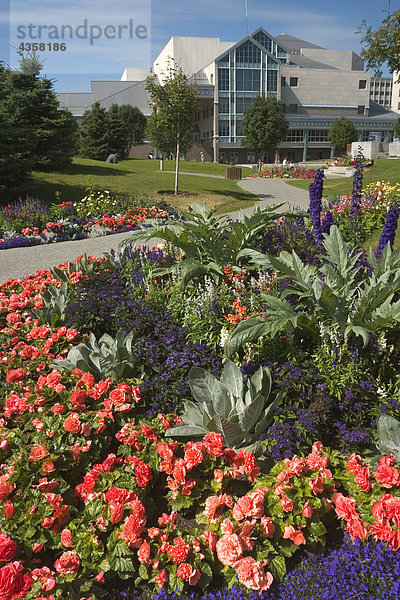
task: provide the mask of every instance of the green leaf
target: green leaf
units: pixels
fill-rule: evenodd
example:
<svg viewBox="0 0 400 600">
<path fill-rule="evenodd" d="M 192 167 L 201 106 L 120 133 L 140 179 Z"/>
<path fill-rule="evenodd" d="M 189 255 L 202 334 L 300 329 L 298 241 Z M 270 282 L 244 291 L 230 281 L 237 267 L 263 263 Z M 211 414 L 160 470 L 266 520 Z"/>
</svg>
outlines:
<svg viewBox="0 0 400 600">
<path fill-rule="evenodd" d="M 280 581 L 282 580 L 286 572 L 286 565 L 285 558 L 282 556 L 275 556 L 275 557 L 270 560 L 269 559 L 268 567 L 274 576 L 275 577 Z"/>
<path fill-rule="evenodd" d="M 189 372 L 189 385 L 193 396 L 197 402 L 202 403 L 204 402 L 211 406 L 212 404 L 213 393 L 216 379 L 211 373 L 200 367 L 192 367 Z"/>
<path fill-rule="evenodd" d="M 231 358 L 239 348 L 252 341 L 257 340 L 268 332 L 267 318 L 263 317 L 258 318 L 250 318 L 244 321 L 240 322 L 234 331 L 229 337 L 226 342 L 224 348 L 225 353 L 228 358 Z"/>
<path fill-rule="evenodd" d="M 396 461 L 400 461 L 400 421 L 386 414 L 381 414 L 378 419 L 377 427 L 379 439 L 379 447 L 382 453 L 392 454 L 396 457 Z"/>
<path fill-rule="evenodd" d="M 225 444 L 230 447 L 233 446 L 241 440 L 243 436 L 241 429 L 238 425 L 220 415 L 215 415 L 207 425 L 207 429 L 210 431 L 214 431 L 221 434 L 223 436 Z"/>
<path fill-rule="evenodd" d="M 208 433 L 208 430 L 202 427 L 198 426 L 194 426 L 179 424 L 169 428 L 166 432 L 166 436 L 177 437 L 202 437 Z"/>
<path fill-rule="evenodd" d="M 221 382 L 225 384 L 229 389 L 235 399 L 241 399 L 243 394 L 243 377 L 241 372 L 239 368 L 236 364 L 231 361 L 227 361 L 224 367 L 221 378 Z"/>
</svg>

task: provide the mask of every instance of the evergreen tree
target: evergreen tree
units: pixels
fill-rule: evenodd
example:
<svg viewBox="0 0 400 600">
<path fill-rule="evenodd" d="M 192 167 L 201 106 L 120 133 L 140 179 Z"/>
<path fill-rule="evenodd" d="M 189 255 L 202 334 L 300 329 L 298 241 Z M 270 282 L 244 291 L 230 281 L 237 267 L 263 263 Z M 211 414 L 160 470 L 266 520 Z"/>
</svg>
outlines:
<svg viewBox="0 0 400 600">
<path fill-rule="evenodd" d="M 108 110 L 106 114 L 106 138 L 108 146 L 108 154 L 113 153 L 118 153 L 120 157 L 126 156 L 129 151 L 128 146 L 128 126 L 124 121 L 121 113 L 120 108 L 117 104 L 113 104 Z"/>
<path fill-rule="evenodd" d="M 28 142 L 23 153 L 24 158 L 31 157 L 33 168 L 61 168 L 70 162 L 76 147 L 76 135 L 77 127 L 74 119 L 70 112 L 60 108 L 58 100 L 53 88 L 52 81 L 46 78 L 40 78 L 37 68 L 27 69 L 29 62 L 25 57 L 24 70 L 7 70 L 2 82 L 1 112 L 11 127 L 25 132 Z"/>
<path fill-rule="evenodd" d="M 138 107 L 130 105 L 121 105 L 119 108 L 120 114 L 123 121 L 127 128 L 127 143 L 126 154 L 129 154 L 130 147 L 133 146 L 142 144 L 144 140 L 146 129 L 146 118 Z"/>
<path fill-rule="evenodd" d="M 283 111 L 281 104 L 274 98 L 257 96 L 250 106 L 246 109 L 242 125 L 243 134 L 245 137 L 244 145 L 251 151 L 256 152 L 263 157 L 268 151 L 275 153 L 280 143 L 285 136 L 288 128 L 288 123 Z"/>
<path fill-rule="evenodd" d="M 163 152 L 174 150 L 176 158 L 175 193 L 178 194 L 179 162 L 180 154 L 185 152 L 189 148 L 192 138 L 191 134 L 194 126 L 194 111 L 197 106 L 196 91 L 195 86 L 189 84 L 188 78 L 182 70 L 170 66 L 170 67 L 161 84 L 156 75 L 148 76 L 146 83 L 146 88 L 151 97 L 154 112 L 149 119 L 147 131 L 150 139 L 154 146 Z"/>
<path fill-rule="evenodd" d="M 84 113 L 80 130 L 80 147 L 79 152 L 81 157 L 104 161 L 107 157 L 109 153 L 109 145 L 107 137 L 107 110 L 101 106 L 98 101 L 93 104 L 91 108 Z"/>
<path fill-rule="evenodd" d="M 358 139 L 358 134 L 355 126 L 350 120 L 344 117 L 335 120 L 330 128 L 328 136 L 333 146 L 335 155 L 338 156 L 346 153 L 347 145 Z"/>
<path fill-rule="evenodd" d="M 13 123 L 11 117 L 5 107 L 6 82 L 9 76 L 9 71 L 0 62 L 0 203 L 5 203 L 17 198 L 19 194 L 24 194 L 26 189 L 25 185 L 33 163 L 30 153 L 33 147 L 33 139 L 25 123 Z"/>
</svg>

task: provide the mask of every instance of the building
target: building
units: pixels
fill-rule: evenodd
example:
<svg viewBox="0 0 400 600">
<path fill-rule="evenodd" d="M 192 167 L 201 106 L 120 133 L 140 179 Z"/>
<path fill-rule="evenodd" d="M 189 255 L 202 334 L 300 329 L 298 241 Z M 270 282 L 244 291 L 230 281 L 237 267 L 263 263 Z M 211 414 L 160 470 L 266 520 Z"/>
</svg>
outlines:
<svg viewBox="0 0 400 600">
<path fill-rule="evenodd" d="M 280 145 L 279 153 L 296 162 L 330 157 L 332 153 L 328 132 L 334 120 L 343 115 L 354 122 L 360 141 L 376 140 L 382 142 L 392 142 L 394 123 L 398 117 L 386 102 L 386 89 L 391 90 L 384 79 L 373 78 L 365 71 L 362 59 L 352 51 L 330 50 L 286 34 L 274 37 L 261 27 L 238 42 L 224 42 L 218 38 L 173 36 L 154 62 L 153 71 L 161 79 L 171 62 L 182 69 L 197 87 L 200 108 L 196 112 L 192 146 L 187 155 L 189 159 L 198 159 L 202 151 L 209 161 L 252 163 L 259 158 L 243 146 L 244 138 L 241 126 L 245 111 L 257 95 L 273 97 L 281 101 L 289 123 L 287 137 Z M 126 68 L 120 82 L 92 82 L 91 92 L 87 94 L 59 94 L 60 103 L 78 116 L 96 100 L 108 108 L 112 103 L 137 105 L 147 116 L 151 110 L 145 86 L 146 70 Z M 141 154 L 148 151 L 134 148 L 134 152 Z M 386 103 L 381 104 L 381 89 Z M 273 161 L 275 156 L 264 157 Z"/>
</svg>

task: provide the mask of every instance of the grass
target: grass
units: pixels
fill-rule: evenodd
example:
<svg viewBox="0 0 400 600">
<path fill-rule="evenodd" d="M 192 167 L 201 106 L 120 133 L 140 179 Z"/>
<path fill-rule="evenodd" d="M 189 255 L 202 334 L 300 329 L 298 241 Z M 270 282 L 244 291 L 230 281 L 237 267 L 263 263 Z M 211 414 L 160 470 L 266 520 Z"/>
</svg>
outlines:
<svg viewBox="0 0 400 600">
<path fill-rule="evenodd" d="M 221 164 L 180 162 L 180 194 L 176 198 L 173 194 L 175 177 L 174 173 L 167 173 L 175 170 L 175 161 L 165 161 L 165 172 L 159 171 L 159 160 L 131 158 L 123 160 L 117 165 L 88 159 L 74 158 L 73 162 L 61 171 L 47 172 L 33 171 L 28 195 L 38 197 L 50 205 L 56 201 L 58 193 L 61 201 L 79 201 L 85 194 L 86 188 L 106 189 L 116 194 L 134 196 L 145 194 L 152 196 L 155 200 L 166 199 L 170 205 L 185 211 L 192 202 L 207 203 L 207 207 L 216 206 L 219 213 L 228 212 L 252 206 L 259 200 L 256 196 L 241 189 L 234 180 L 193 175 L 186 173 L 197 173 L 205 175 L 224 175 L 226 166 Z M 243 168 L 243 176 L 250 174 L 252 169 Z"/>
<path fill-rule="evenodd" d="M 384 180 L 394 184 L 400 182 L 400 160 L 392 159 L 376 159 L 372 168 L 368 168 L 364 170 L 363 182 L 364 186 L 369 183 Z M 351 177 L 349 178 L 328 179 L 324 180 L 324 198 L 329 201 L 333 201 L 337 195 L 351 195 L 352 191 L 353 181 Z M 300 181 L 288 181 L 289 184 L 302 189 L 308 190 L 310 181 L 298 180 Z"/>
</svg>

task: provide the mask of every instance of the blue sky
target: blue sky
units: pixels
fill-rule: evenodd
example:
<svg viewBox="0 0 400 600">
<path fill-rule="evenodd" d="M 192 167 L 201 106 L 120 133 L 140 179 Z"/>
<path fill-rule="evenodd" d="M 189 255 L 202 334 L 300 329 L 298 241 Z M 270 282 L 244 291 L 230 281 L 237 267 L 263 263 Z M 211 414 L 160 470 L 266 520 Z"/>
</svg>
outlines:
<svg viewBox="0 0 400 600">
<path fill-rule="evenodd" d="M 15 52 L 9 46 L 36 40 L 45 42 L 45 51 L 39 52 L 40 59 L 45 59 L 43 72 L 53 79 L 56 91 L 89 91 L 91 79 L 120 79 L 124 68 L 149 66 L 172 35 L 220 37 L 224 41 L 237 41 L 246 35 L 245 0 L 68 0 L 0 0 L 0 58 L 8 64 L 16 64 Z M 364 18 L 373 28 L 379 26 L 389 9 L 393 11 L 400 8 L 400 0 L 366 0 L 361 1 L 337 0 L 326 2 L 311 0 L 286 0 L 279 2 L 268 0 L 247 0 L 249 33 L 261 25 L 272 35 L 286 33 L 312 42 L 327 48 L 360 51 L 360 36 L 355 33 Z M 66 51 L 49 50 L 50 25 L 53 26 L 51 42 L 61 42 L 61 26 L 65 26 Z M 77 39 L 76 29 L 79 25 L 81 37 L 87 34 L 85 39 Z M 45 25 L 38 40 L 38 24 Z M 91 26 L 94 39 L 90 40 Z M 148 28 L 146 38 L 143 27 Z M 30 23 L 35 27 L 28 29 Z M 72 41 L 67 35 L 73 35 Z"/>
</svg>

